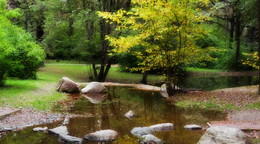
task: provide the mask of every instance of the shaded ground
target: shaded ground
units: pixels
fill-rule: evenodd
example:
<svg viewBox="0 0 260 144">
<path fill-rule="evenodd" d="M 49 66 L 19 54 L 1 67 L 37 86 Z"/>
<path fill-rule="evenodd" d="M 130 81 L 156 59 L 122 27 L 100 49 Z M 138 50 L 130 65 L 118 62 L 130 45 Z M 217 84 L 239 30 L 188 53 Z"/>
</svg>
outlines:
<svg viewBox="0 0 260 144">
<path fill-rule="evenodd" d="M 182 94 L 179 94 L 174 97 L 170 97 L 169 100 L 172 101 L 178 101 L 176 102 L 183 101 L 202 102 L 209 102 L 213 103 L 218 104 L 221 106 L 228 105 L 236 107 L 242 109 L 246 109 L 249 104 L 260 102 L 260 96 L 258 95 L 257 94 L 257 86 L 247 86 L 245 87 L 229 88 L 225 89 L 217 90 L 209 92 L 201 91 L 194 92 Z"/>
<path fill-rule="evenodd" d="M 0 117 L 0 135 L 13 130 L 22 129 L 26 127 L 38 125 L 43 124 L 50 123 L 63 120 L 64 117 L 60 114 L 46 113 L 40 112 L 30 109 L 21 109 L 17 111 L 17 110 L 5 108 L 0 108 Z"/>
<path fill-rule="evenodd" d="M 209 92 L 201 91 L 187 93 L 183 94 L 179 94 L 174 97 L 170 97 L 169 100 L 176 102 L 182 102 L 187 104 L 187 107 L 191 106 L 192 107 L 195 102 L 199 107 L 207 108 L 220 109 L 224 110 L 228 113 L 227 117 L 227 121 L 219 122 L 221 126 L 221 124 L 232 126 L 236 125 L 239 127 L 240 124 L 248 125 L 252 124 L 258 127 L 260 126 L 260 110 L 258 105 L 254 110 L 250 105 L 258 104 L 259 106 L 260 101 L 260 97 L 257 93 L 258 87 L 256 86 L 247 86 L 243 87 L 229 88 L 217 90 Z M 260 130 L 254 130 L 252 131 L 246 131 L 247 135 L 252 138 L 260 138 Z"/>
</svg>

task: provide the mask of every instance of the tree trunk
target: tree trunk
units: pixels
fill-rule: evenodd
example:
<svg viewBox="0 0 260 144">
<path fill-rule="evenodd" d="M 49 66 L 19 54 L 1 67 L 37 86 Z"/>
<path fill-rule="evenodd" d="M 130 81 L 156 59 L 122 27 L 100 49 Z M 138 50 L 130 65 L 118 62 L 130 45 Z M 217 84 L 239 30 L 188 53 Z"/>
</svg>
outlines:
<svg viewBox="0 0 260 144">
<path fill-rule="evenodd" d="M 240 52 L 241 38 L 240 40 L 241 34 L 241 19 L 240 21 L 241 16 L 241 12 L 239 11 L 237 11 L 236 20 L 236 28 L 235 26 L 236 31 L 235 35 L 236 45 L 236 49 L 235 62 L 236 66 L 235 64 L 235 69 L 238 70 L 239 70 L 239 66 L 238 68 L 240 57 Z"/>
<path fill-rule="evenodd" d="M 41 42 L 43 39 L 44 32 L 43 23 L 44 23 L 43 20 L 41 20 L 37 22 L 36 31 L 36 37 L 38 42 Z"/>
<path fill-rule="evenodd" d="M 260 61 L 260 0 L 257 0 L 258 10 L 258 64 Z M 258 79 L 259 79 L 258 81 L 259 83 L 258 90 L 258 94 L 260 95 L 260 66 L 260 64 L 258 70 L 259 68 L 258 72 L 259 71 Z"/>
<path fill-rule="evenodd" d="M 229 39 L 229 48 L 232 49 L 233 49 L 232 44 L 233 46 L 234 39 L 235 25 L 235 21 L 234 10 L 232 16 L 230 19 L 230 24 Z"/>
<path fill-rule="evenodd" d="M 147 80 L 148 74 L 146 71 L 143 73 L 142 81 L 141 79 L 140 83 L 145 84 L 147 84 Z"/>
</svg>

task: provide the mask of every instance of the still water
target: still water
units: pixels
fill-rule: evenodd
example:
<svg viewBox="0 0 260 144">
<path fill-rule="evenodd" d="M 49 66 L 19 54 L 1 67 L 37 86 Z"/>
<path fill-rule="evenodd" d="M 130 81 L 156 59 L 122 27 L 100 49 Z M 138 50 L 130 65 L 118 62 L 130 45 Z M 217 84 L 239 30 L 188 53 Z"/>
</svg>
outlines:
<svg viewBox="0 0 260 144">
<path fill-rule="evenodd" d="M 70 118 L 67 127 L 70 135 L 82 138 L 85 134 L 99 130 L 106 129 L 112 129 L 118 132 L 118 138 L 121 143 L 129 142 L 128 138 L 139 140 L 129 132 L 135 127 L 139 127 L 148 126 L 160 123 L 173 123 L 175 128 L 171 131 L 154 133 L 154 135 L 162 140 L 167 144 L 195 144 L 203 134 L 203 130 L 199 130 L 193 131 L 184 129 L 183 126 L 187 124 L 197 124 L 203 126 L 209 121 L 221 120 L 225 119 L 225 114 L 214 111 L 204 111 L 196 109 L 181 109 L 169 103 L 156 92 L 142 91 L 126 87 L 109 87 L 109 93 L 100 98 L 96 98 L 96 96 L 75 94 L 77 95 L 68 95 L 68 100 L 58 104 L 53 109 L 53 111 L 88 116 L 84 117 Z M 18 132 L 10 133 L 0 139 L 0 144 L 53 144 L 60 143 L 57 136 L 46 133 L 37 133 L 32 131 L 32 127 Z M 128 119 L 123 115 L 130 110 L 135 111 L 136 117 L 132 119 Z M 60 123 L 45 125 L 52 129 L 62 124 Z"/>
</svg>

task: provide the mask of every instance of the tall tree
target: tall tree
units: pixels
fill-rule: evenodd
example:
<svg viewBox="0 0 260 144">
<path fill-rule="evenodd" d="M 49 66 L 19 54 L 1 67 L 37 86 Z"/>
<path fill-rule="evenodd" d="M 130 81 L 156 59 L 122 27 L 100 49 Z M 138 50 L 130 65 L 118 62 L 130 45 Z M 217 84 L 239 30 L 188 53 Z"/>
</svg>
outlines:
<svg viewBox="0 0 260 144">
<path fill-rule="evenodd" d="M 100 42 L 101 40 L 100 47 L 100 57 L 101 57 L 99 62 L 101 63 L 99 72 L 97 72 L 97 68 L 95 63 L 92 64 L 95 78 L 98 81 L 105 81 L 106 78 L 110 68 L 113 61 L 113 57 L 109 56 L 109 55 L 111 48 L 111 47 L 108 42 L 105 38 L 105 36 L 111 34 L 112 30 L 113 32 L 113 27 L 110 23 L 106 23 L 106 21 L 105 19 L 101 19 L 99 24 L 100 28 Z M 126 10 L 130 8 L 131 0 L 98 0 L 99 4 L 99 11 L 110 12 L 116 12 L 117 10 L 124 9 Z"/>
<path fill-rule="evenodd" d="M 202 23 L 209 18 L 202 9 L 208 6 L 208 1 L 202 0 L 173 0 L 169 1 L 163 0 L 132 0 L 132 2 L 135 6 L 128 12 L 124 10 L 119 10 L 115 13 L 104 12 L 100 12 L 99 15 L 108 20 L 117 24 L 117 30 L 124 31 L 132 31 L 132 35 L 111 36 L 107 36 L 107 39 L 111 42 L 111 46 L 115 47 L 114 52 L 120 53 L 128 51 L 133 53 L 141 60 L 140 67 L 137 68 L 138 70 L 147 71 L 155 68 L 162 69 L 163 73 L 166 77 L 167 92 L 171 97 L 174 93 L 175 87 L 171 85 L 176 83 L 178 79 L 176 76 L 180 67 L 186 64 L 203 59 L 210 59 L 209 55 L 205 54 L 206 49 L 201 49 L 196 45 L 195 41 L 207 31 L 202 27 Z M 135 50 L 134 46 L 140 46 L 145 48 L 144 53 Z"/>
</svg>

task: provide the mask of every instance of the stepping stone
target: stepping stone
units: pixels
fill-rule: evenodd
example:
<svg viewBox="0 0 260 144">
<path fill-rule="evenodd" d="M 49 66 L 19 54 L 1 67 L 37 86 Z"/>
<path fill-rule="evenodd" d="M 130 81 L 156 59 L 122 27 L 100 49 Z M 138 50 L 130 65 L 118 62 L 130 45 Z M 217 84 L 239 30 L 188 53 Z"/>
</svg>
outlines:
<svg viewBox="0 0 260 144">
<path fill-rule="evenodd" d="M 49 132 L 59 135 L 68 135 L 69 133 L 66 126 L 60 126 L 49 130 Z"/>
<path fill-rule="evenodd" d="M 32 130 L 36 132 L 47 131 L 48 129 L 48 127 L 42 127 L 44 128 L 40 127 L 37 127 Z"/>
<path fill-rule="evenodd" d="M 83 139 L 76 137 L 68 135 L 65 135 L 61 134 L 60 136 L 59 134 L 59 139 L 66 144 L 81 144 Z"/>
<path fill-rule="evenodd" d="M 106 130 L 102 130 L 91 133 L 88 134 L 84 136 L 84 141 L 91 141 L 100 142 L 104 142 L 111 141 L 115 139 L 118 133 L 117 132 L 113 130 L 108 129 Z"/>
<path fill-rule="evenodd" d="M 142 139 L 142 143 L 147 144 L 162 144 L 163 143 L 161 139 L 158 138 L 151 134 L 146 134 L 148 135 L 144 135 L 140 138 Z"/>
<path fill-rule="evenodd" d="M 187 129 L 195 130 L 202 129 L 202 127 L 198 125 L 194 124 L 189 124 L 191 125 L 185 125 L 184 128 Z"/>
</svg>

